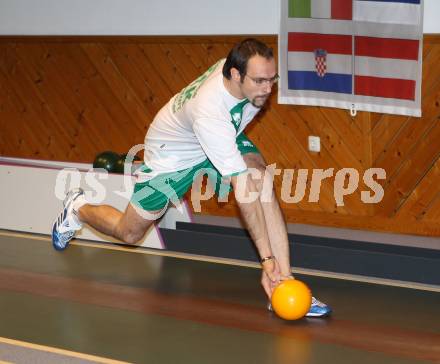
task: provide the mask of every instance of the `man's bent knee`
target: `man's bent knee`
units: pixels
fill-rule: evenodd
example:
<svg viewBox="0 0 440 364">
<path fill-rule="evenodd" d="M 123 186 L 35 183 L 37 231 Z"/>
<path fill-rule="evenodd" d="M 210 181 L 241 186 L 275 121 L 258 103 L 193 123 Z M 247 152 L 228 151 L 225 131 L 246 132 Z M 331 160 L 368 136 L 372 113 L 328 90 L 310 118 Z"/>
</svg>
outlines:
<svg viewBox="0 0 440 364">
<path fill-rule="evenodd" d="M 144 235 L 144 234 L 130 232 L 128 233 L 123 233 L 121 237 L 123 241 L 127 244 L 132 245 L 140 245 L 140 243 Z"/>
<path fill-rule="evenodd" d="M 132 245 L 139 245 L 139 243 L 147 231 L 154 222 L 153 220 L 148 220 L 141 216 L 137 211 L 136 207 L 131 204 L 129 204 L 120 220 L 115 229 L 115 236 L 126 243 Z"/>
</svg>

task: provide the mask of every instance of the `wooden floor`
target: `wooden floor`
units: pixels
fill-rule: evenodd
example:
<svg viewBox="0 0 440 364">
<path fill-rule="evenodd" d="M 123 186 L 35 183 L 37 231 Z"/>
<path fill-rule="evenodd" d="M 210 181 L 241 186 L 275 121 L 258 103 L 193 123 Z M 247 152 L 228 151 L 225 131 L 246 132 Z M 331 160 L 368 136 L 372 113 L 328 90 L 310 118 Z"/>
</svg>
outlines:
<svg viewBox="0 0 440 364">
<path fill-rule="evenodd" d="M 99 362 L 100 358 L 136 363 L 223 363 L 368 364 L 440 363 L 440 293 L 309 276 L 296 276 L 308 283 L 317 297 L 333 305 L 334 313 L 329 319 L 305 319 L 295 322 L 283 322 L 265 309 L 265 297 L 259 285 L 259 269 L 157 255 L 141 249 L 114 249 L 105 245 L 74 244 L 62 253 L 53 250 L 47 238 L 0 232 L 0 338 L 10 339 L 7 345 L 14 346 L 15 342 L 41 345 L 40 350 L 82 353 L 85 362 Z M 19 362 L 26 359 L 11 359 L 11 352 L 0 345 L 0 361 Z"/>
</svg>

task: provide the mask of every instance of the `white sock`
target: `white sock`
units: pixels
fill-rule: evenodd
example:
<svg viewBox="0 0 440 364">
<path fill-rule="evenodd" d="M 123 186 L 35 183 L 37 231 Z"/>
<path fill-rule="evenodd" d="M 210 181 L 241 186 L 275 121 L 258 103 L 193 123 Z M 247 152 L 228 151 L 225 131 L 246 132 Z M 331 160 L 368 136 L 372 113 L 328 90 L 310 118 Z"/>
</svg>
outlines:
<svg viewBox="0 0 440 364">
<path fill-rule="evenodd" d="M 84 195 L 81 195 L 73 201 L 72 207 L 75 212 L 78 213 L 79 209 L 84 205 L 88 203 L 86 200 Z"/>
</svg>

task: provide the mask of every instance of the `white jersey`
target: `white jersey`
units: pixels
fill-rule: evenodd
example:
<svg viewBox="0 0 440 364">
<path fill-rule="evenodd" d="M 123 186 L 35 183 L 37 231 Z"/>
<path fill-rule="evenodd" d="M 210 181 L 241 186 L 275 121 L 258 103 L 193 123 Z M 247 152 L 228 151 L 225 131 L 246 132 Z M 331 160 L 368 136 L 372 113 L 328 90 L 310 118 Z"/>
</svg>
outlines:
<svg viewBox="0 0 440 364">
<path fill-rule="evenodd" d="M 222 67 L 225 62 L 224 58 L 208 69 L 205 73 L 176 95 L 161 109 L 155 117 L 145 137 L 145 165 L 151 169 L 151 173 L 140 173 L 140 179 L 149 179 L 158 174 L 179 171 L 195 166 L 208 158 L 223 177 L 245 171 L 247 167 L 236 145 L 236 138 L 252 120 L 260 109 L 255 107 L 246 99 L 240 100 L 231 95 L 226 89 L 223 83 Z"/>
</svg>

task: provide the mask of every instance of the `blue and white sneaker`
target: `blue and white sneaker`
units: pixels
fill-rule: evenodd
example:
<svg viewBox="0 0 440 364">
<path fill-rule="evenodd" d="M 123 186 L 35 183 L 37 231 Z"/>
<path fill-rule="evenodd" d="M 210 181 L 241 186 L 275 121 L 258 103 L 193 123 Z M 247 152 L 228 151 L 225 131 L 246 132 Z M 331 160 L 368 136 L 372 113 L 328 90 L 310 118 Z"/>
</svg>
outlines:
<svg viewBox="0 0 440 364">
<path fill-rule="evenodd" d="M 60 251 L 66 249 L 70 241 L 74 236 L 77 230 L 81 230 L 82 225 L 78 218 L 77 213 L 73 208 L 73 202 L 79 197 L 84 195 L 84 191 L 80 188 L 70 190 L 66 196 L 63 202 L 64 209 L 60 214 L 56 220 L 53 225 L 52 232 L 52 240 L 53 246 L 56 250 Z"/>
<path fill-rule="evenodd" d="M 309 312 L 304 316 L 307 317 L 325 317 L 331 314 L 332 310 L 331 307 L 324 303 L 318 300 L 314 297 L 312 297 L 312 303 Z M 266 308 L 270 311 L 274 311 L 273 310 L 270 300 Z"/>
<path fill-rule="evenodd" d="M 332 310 L 330 306 L 320 301 L 314 297 L 312 297 L 312 303 L 309 312 L 304 316 L 309 317 L 325 317 L 331 314 Z"/>
</svg>

